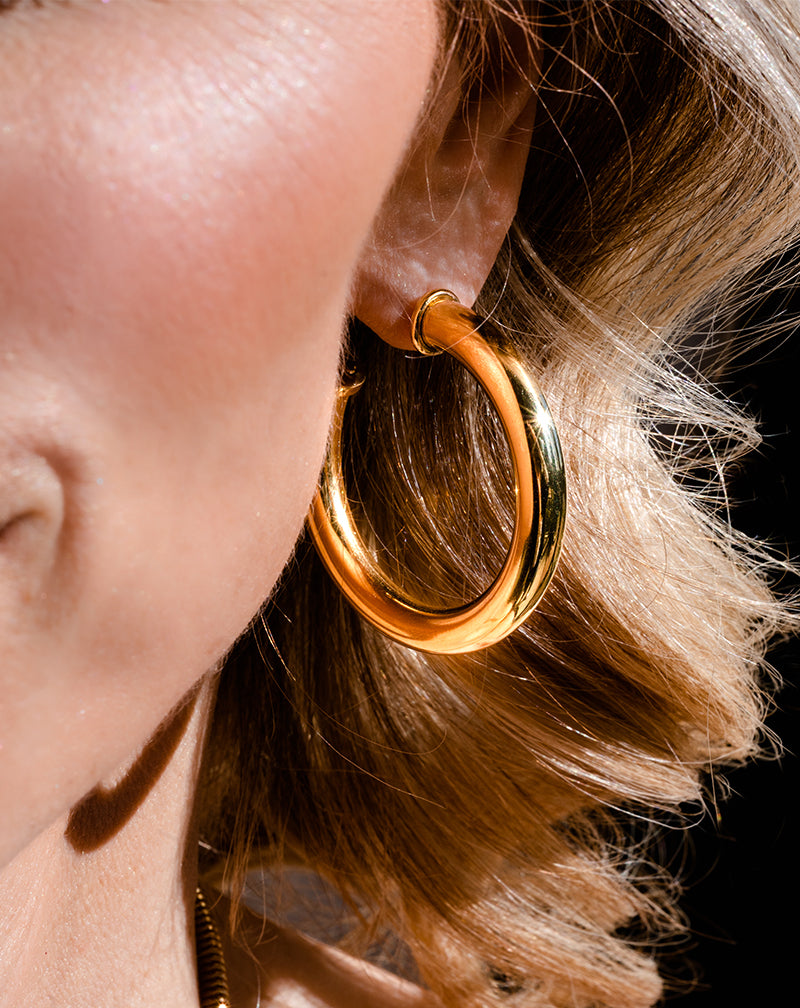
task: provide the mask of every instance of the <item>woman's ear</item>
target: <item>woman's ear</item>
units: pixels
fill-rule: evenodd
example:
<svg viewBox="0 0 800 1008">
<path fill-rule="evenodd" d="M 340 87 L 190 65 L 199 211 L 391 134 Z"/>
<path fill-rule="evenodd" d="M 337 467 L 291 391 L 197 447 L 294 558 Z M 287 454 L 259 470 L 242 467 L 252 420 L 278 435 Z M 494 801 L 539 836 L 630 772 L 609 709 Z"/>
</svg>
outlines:
<svg viewBox="0 0 800 1008">
<path fill-rule="evenodd" d="M 354 315 L 389 342 L 407 346 L 410 312 L 415 301 L 434 288 L 450 288 L 464 305 L 472 306 L 488 276 L 516 212 L 529 149 L 535 113 L 535 89 L 539 69 L 531 64 L 524 76 L 517 65 L 489 87 L 484 84 L 465 96 L 462 89 L 460 69 L 454 57 L 437 87 L 394 182 L 385 199 L 357 268 L 351 307 Z"/>
</svg>

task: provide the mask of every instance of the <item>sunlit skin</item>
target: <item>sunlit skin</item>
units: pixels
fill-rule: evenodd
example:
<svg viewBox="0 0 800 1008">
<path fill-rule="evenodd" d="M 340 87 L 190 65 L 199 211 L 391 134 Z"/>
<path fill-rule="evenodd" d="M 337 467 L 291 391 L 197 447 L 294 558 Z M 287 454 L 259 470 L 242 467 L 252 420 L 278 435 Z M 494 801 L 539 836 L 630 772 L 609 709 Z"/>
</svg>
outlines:
<svg viewBox="0 0 800 1008">
<path fill-rule="evenodd" d="M 426 4 L 227 3 L 118 0 L 19 7 L 0 19 L 0 360 L 0 516 L 7 524 L 0 556 L 0 614 L 3 644 L 0 785 L 4 809 L 0 845 L 1 863 L 126 756 L 196 679 L 220 657 L 264 599 L 292 548 L 315 484 L 324 446 L 346 301 L 356 258 L 424 98 L 435 27 Z M 165 670 L 147 680 L 151 704 L 141 707 L 142 668 Z M 405 54 L 394 75 L 382 72 L 390 53 Z"/>
<path fill-rule="evenodd" d="M 91 987 L 95 1005 L 196 1002 L 185 922 L 183 848 L 192 841 L 189 810 L 208 697 L 203 681 L 268 595 L 302 526 L 324 453 L 343 325 L 351 306 L 380 331 L 398 325 L 411 291 L 443 285 L 472 300 L 506 232 L 524 162 L 527 96 L 491 126 L 493 150 L 514 124 L 509 195 L 492 204 L 497 179 L 479 170 L 455 190 L 450 180 L 461 158 L 475 167 L 481 146 L 455 135 L 437 176 L 453 96 L 413 146 L 408 143 L 429 93 L 439 23 L 433 0 L 76 0 L 22 1 L 0 16 L 0 645 L 0 948 L 0 1004 L 82 1002 Z M 113 842 L 80 845 L 69 831 L 70 811 L 93 787 L 113 788 L 170 710 L 200 683 L 199 698 L 143 792 L 142 805 Z M 141 913 L 159 902 L 182 908 L 159 933 Z M 416 154 L 381 212 L 382 202 L 408 151 Z M 458 233 L 463 254 L 456 257 L 444 220 Z M 156 947 L 146 977 L 139 967 L 146 949 Z M 483 237 L 480 253 L 467 247 L 471 232 Z M 90 917 L 94 938 L 80 939 Z M 111 962 L 118 982 L 107 985 Z"/>
</svg>

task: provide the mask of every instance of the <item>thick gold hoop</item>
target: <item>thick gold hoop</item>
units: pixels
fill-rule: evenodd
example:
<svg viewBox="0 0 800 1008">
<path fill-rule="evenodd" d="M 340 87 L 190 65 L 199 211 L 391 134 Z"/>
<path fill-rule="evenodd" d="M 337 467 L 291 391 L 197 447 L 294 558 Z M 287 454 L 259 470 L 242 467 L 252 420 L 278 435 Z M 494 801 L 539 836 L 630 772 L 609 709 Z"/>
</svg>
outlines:
<svg viewBox="0 0 800 1008">
<path fill-rule="evenodd" d="M 565 475 L 560 443 L 547 403 L 536 382 L 525 370 L 506 338 L 492 325 L 459 303 L 451 292 L 439 290 L 421 299 L 413 316 L 410 346 L 427 356 L 446 351 L 466 366 L 485 390 L 499 414 L 510 446 L 515 483 L 516 524 L 505 563 L 490 587 L 473 602 L 451 609 L 433 609 L 404 597 L 368 553 L 356 529 L 344 489 L 341 446 L 342 427 L 347 400 L 360 386 L 342 386 L 339 391 L 326 463 L 307 522 L 318 553 L 333 579 L 358 612 L 386 635 L 413 649 L 446 654 L 473 652 L 499 642 L 525 621 L 541 598 L 554 573 L 560 549 L 566 513 Z"/>
</svg>

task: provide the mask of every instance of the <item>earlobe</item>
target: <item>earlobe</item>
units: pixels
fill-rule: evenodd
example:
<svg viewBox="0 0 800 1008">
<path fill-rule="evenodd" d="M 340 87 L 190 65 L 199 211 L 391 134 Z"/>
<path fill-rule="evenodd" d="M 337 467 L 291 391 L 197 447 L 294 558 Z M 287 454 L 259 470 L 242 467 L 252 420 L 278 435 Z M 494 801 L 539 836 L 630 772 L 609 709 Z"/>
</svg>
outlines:
<svg viewBox="0 0 800 1008">
<path fill-rule="evenodd" d="M 401 343 L 407 336 L 411 308 L 420 295 L 433 288 L 449 288 L 464 305 L 473 305 L 498 255 L 515 214 L 526 165 L 535 114 L 535 67 L 524 78 L 516 71 L 512 80 L 463 96 L 459 70 L 454 61 L 443 77 L 376 219 L 355 275 L 351 312 L 390 343 Z"/>
</svg>

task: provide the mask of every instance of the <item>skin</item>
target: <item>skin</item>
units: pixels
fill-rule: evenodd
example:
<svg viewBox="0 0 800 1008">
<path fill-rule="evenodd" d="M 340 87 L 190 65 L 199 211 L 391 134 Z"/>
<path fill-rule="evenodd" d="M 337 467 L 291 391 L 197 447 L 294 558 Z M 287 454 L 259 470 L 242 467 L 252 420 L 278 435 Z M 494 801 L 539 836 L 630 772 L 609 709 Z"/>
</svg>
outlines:
<svg viewBox="0 0 800 1008">
<path fill-rule="evenodd" d="M 0 861 L 4 862 L 102 776 L 111 772 L 231 643 L 268 593 L 299 531 L 321 466 L 346 302 L 359 251 L 421 107 L 431 66 L 435 23 L 426 3 L 411 2 L 393 14 L 369 4 L 117 2 L 18 7 L 0 21 L 0 210 L 4 237 L 0 274 L 3 364 L 0 379 L 3 537 L 0 610 L 3 644 L 0 792 L 18 822 L 4 821 Z M 379 72 L 386 53 L 417 52 L 397 76 Z M 138 701 L 143 667 L 162 673 L 148 676 L 149 710 Z"/>
<path fill-rule="evenodd" d="M 389 337 L 401 327 L 411 298 L 444 284 L 470 303 L 488 273 L 513 212 L 527 149 L 530 91 L 511 91 L 500 115 L 486 110 L 472 123 L 450 121 L 458 102 L 452 81 L 441 89 L 423 128 L 413 131 L 429 95 L 439 25 L 432 1 L 303 0 L 45 0 L 41 6 L 24 0 L 0 17 L 0 639 L 0 1004 L 37 1003 L 116 1005 L 196 1003 L 191 929 L 186 914 L 194 884 L 191 797 L 211 697 L 206 678 L 269 593 L 301 528 L 322 462 L 344 320 L 350 308 Z M 267 955 L 272 976 L 313 975 L 317 952 L 288 940 Z M 319 952 L 323 980 L 337 965 Z M 325 1004 L 354 1003 L 345 989 Z M 177 706 L 156 744 L 147 741 Z M 236 1003 L 251 1003 L 246 984 Z"/>
</svg>

